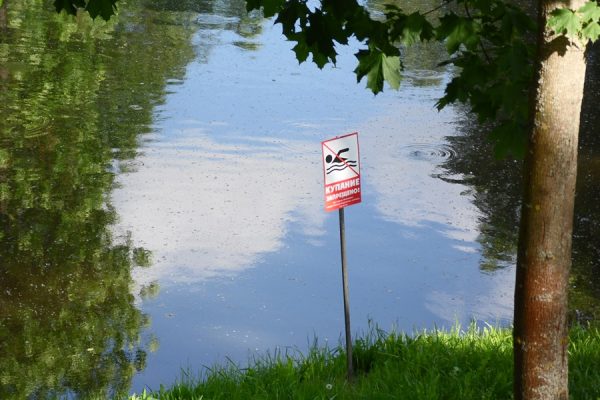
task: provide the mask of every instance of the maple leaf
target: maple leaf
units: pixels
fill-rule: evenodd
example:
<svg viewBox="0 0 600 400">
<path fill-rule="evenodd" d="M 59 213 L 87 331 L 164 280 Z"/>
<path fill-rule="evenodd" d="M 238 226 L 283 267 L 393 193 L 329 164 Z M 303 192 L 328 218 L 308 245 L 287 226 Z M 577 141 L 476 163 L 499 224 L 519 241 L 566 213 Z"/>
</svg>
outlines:
<svg viewBox="0 0 600 400">
<path fill-rule="evenodd" d="M 563 34 L 569 38 L 573 38 L 577 37 L 581 28 L 581 21 L 574 11 L 566 8 L 559 8 L 551 11 L 551 17 L 548 19 L 547 26 L 557 34 Z"/>
</svg>

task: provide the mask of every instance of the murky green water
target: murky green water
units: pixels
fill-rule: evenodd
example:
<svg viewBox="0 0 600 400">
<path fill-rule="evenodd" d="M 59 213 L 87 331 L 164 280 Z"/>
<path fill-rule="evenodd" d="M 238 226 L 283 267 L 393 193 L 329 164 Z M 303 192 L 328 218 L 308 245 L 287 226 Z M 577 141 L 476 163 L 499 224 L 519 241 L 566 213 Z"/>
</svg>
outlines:
<svg viewBox="0 0 600 400">
<path fill-rule="evenodd" d="M 316 334 L 320 342 L 337 344 L 343 330 L 337 216 L 323 212 L 320 141 L 343 133 L 359 131 L 362 161 L 363 203 L 346 210 L 353 331 L 367 331 L 371 320 L 384 329 L 412 330 L 475 321 L 508 324 L 512 316 L 512 297 L 519 194 L 519 162 L 493 160 L 483 133 L 459 107 L 439 113 L 433 107 L 451 73 L 435 67 L 444 50 L 430 45 L 407 53 L 407 71 L 402 90 L 374 97 L 354 81 L 352 49 L 341 50 L 339 65 L 319 71 L 313 65 L 298 65 L 278 29 L 256 15 L 247 16 L 243 1 L 120 1 L 120 15 L 109 23 L 56 15 L 42 2 L 7 0 L 0 16 L 0 360 L 0 398 L 103 397 L 173 382 L 188 366 L 193 371 L 227 359 L 243 364 L 249 357 L 274 349 L 303 350 Z M 578 192 L 572 300 L 573 317 L 583 320 L 600 315 L 599 190 L 598 123 L 592 118 L 585 121 Z M 594 110 L 600 80 L 595 76 L 587 90 L 586 109 Z M 595 75 L 597 61 L 590 58 L 590 74 Z"/>
</svg>

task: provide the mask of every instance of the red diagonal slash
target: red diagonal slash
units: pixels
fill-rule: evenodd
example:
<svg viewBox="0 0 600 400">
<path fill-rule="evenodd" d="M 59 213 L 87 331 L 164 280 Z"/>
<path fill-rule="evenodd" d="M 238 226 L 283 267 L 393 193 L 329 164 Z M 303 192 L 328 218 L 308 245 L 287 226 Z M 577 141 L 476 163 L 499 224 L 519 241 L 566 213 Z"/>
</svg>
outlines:
<svg viewBox="0 0 600 400">
<path fill-rule="evenodd" d="M 356 174 L 356 176 L 360 176 L 360 174 L 351 166 L 345 160 L 341 158 L 339 158 L 342 162 Z M 322 145 L 328 149 L 334 156 L 336 156 L 336 152 L 329 147 L 324 141 L 322 144 Z M 358 159 L 357 161 L 357 165 L 359 165 L 360 161 Z M 334 138 L 333 140 L 335 140 Z"/>
</svg>

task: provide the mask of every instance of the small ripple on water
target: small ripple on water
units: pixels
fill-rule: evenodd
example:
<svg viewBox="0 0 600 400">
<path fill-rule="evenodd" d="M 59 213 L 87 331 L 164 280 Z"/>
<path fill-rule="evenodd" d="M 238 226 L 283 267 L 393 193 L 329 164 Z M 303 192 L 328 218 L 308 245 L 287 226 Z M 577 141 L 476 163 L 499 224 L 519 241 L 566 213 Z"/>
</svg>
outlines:
<svg viewBox="0 0 600 400">
<path fill-rule="evenodd" d="M 448 183 L 461 184 L 468 184 L 474 177 L 469 174 L 460 174 L 452 173 L 443 168 L 443 164 L 458 157 L 458 154 L 454 148 L 448 144 L 444 143 L 414 143 L 401 147 L 401 154 L 409 159 L 420 161 L 425 161 L 437 166 L 436 171 L 429 176 L 439 179 Z"/>
<path fill-rule="evenodd" d="M 211 13 L 198 14 L 195 22 L 202 27 L 219 27 L 233 25 L 239 23 L 240 18 L 236 16 L 228 16 Z"/>
<path fill-rule="evenodd" d="M 433 162 L 442 162 L 454 159 L 457 155 L 456 151 L 449 145 L 444 143 L 414 143 L 404 146 L 401 150 L 407 157 L 412 159 Z"/>
</svg>

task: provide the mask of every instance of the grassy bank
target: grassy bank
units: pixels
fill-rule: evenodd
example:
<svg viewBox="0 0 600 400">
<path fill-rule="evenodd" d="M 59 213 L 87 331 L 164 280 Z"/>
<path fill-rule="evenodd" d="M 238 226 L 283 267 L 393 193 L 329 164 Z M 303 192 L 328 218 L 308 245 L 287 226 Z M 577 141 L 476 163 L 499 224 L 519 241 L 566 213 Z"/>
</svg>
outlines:
<svg viewBox="0 0 600 400">
<path fill-rule="evenodd" d="M 132 396 L 130 400 L 169 399 L 337 399 L 512 399 L 512 339 L 510 330 L 491 328 L 479 329 L 472 327 L 465 331 L 460 330 L 427 332 L 414 335 L 374 333 L 355 342 L 354 357 L 357 373 L 352 385 L 346 382 L 346 364 L 343 348 L 329 349 L 315 348 L 307 354 L 275 354 L 253 361 L 248 368 L 240 369 L 232 366 L 214 368 L 195 381 L 188 379 L 168 389 Z M 600 400 L 600 330 L 575 328 L 571 331 L 570 358 L 570 393 L 573 400 Z"/>
</svg>

